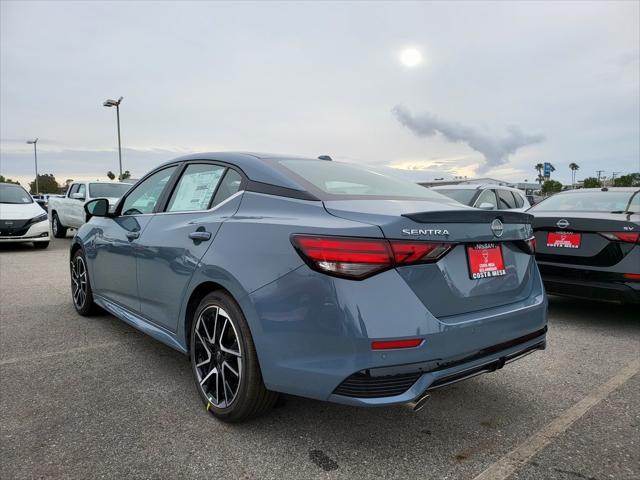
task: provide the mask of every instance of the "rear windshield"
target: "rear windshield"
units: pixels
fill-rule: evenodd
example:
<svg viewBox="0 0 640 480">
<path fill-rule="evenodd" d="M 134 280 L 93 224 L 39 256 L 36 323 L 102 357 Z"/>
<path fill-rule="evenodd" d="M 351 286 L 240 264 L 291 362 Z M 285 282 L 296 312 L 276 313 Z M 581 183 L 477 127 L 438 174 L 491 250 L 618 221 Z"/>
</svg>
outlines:
<svg viewBox="0 0 640 480">
<path fill-rule="evenodd" d="M 564 193 L 555 195 L 548 198 L 534 206 L 528 211 L 571 211 L 594 212 L 625 213 L 632 212 L 637 214 L 640 210 L 640 195 L 627 191 L 596 191 L 584 192 L 576 191 L 578 192 Z"/>
<path fill-rule="evenodd" d="M 132 186 L 131 184 L 113 183 L 90 183 L 89 186 L 89 196 L 92 198 L 109 197 L 114 198 L 118 198 L 124 195 Z"/>
<path fill-rule="evenodd" d="M 476 194 L 477 190 L 473 189 L 440 189 L 440 188 L 434 191 L 447 196 L 461 203 L 466 205 L 470 205 L 471 201 L 475 194 Z"/>
<path fill-rule="evenodd" d="M 31 196 L 27 193 L 25 189 L 18 185 L 1 183 L 0 186 L 0 203 L 11 204 L 28 204 L 33 203 Z"/>
<path fill-rule="evenodd" d="M 301 183 L 308 183 L 325 194 L 336 198 L 347 197 L 415 198 L 441 202 L 446 199 L 441 195 L 417 184 L 392 177 L 367 168 L 344 163 L 322 160 L 279 160 L 280 164 L 300 178 Z"/>
</svg>

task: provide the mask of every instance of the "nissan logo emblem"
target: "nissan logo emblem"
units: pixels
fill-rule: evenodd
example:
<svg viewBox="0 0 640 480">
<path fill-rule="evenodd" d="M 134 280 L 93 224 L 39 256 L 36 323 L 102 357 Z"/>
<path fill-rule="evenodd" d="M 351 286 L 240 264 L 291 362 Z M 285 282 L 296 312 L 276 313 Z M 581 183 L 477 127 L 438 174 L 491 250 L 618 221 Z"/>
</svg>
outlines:
<svg viewBox="0 0 640 480">
<path fill-rule="evenodd" d="M 557 227 L 558 227 L 562 229 L 566 228 L 569 226 L 569 222 L 565 219 L 561 219 L 556 223 Z"/>
<path fill-rule="evenodd" d="M 501 237 L 503 234 L 504 229 L 503 224 L 500 219 L 497 218 L 492 221 L 491 225 L 491 229 L 495 237 Z"/>
</svg>

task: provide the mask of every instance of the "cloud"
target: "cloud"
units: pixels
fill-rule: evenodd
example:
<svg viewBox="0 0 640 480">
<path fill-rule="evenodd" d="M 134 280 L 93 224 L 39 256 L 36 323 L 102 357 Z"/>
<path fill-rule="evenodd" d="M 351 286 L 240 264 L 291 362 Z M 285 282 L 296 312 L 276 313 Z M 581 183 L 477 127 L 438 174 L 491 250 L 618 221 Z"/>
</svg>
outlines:
<svg viewBox="0 0 640 480">
<path fill-rule="evenodd" d="M 485 163 L 478 168 L 478 173 L 485 172 L 494 167 L 508 163 L 509 157 L 522 147 L 544 141 L 545 137 L 539 134 L 526 134 L 517 126 L 508 126 L 506 135 L 499 137 L 493 137 L 477 132 L 474 128 L 439 118 L 435 115 L 428 112 L 415 116 L 403 105 L 397 105 L 391 110 L 400 123 L 411 130 L 416 135 L 422 137 L 430 137 L 439 133 L 452 143 L 463 143 L 484 156 Z"/>
</svg>

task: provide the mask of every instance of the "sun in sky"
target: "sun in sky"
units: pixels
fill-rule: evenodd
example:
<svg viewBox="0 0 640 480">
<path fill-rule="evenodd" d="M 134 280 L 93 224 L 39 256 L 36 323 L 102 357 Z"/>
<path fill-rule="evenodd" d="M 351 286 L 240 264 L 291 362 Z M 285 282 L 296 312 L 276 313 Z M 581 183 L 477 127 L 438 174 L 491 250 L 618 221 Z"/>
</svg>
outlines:
<svg viewBox="0 0 640 480">
<path fill-rule="evenodd" d="M 403 49 L 400 53 L 400 62 L 406 67 L 411 68 L 415 67 L 419 65 L 423 62 L 423 57 L 421 52 L 416 48 L 410 47 Z"/>
</svg>

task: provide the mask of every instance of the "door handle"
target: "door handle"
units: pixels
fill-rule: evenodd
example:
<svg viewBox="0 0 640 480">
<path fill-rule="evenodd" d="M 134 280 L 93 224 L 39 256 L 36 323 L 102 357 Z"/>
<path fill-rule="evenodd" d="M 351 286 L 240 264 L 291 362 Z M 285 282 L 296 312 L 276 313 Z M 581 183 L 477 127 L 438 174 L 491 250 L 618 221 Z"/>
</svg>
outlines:
<svg viewBox="0 0 640 480">
<path fill-rule="evenodd" d="M 140 232 L 138 231 L 132 231 L 127 233 L 126 232 L 126 236 L 129 240 L 133 240 L 139 238 L 140 234 Z"/>
<path fill-rule="evenodd" d="M 205 241 L 210 240 L 211 236 L 211 233 L 206 231 L 194 231 L 189 234 L 189 238 L 195 241 Z"/>
</svg>

